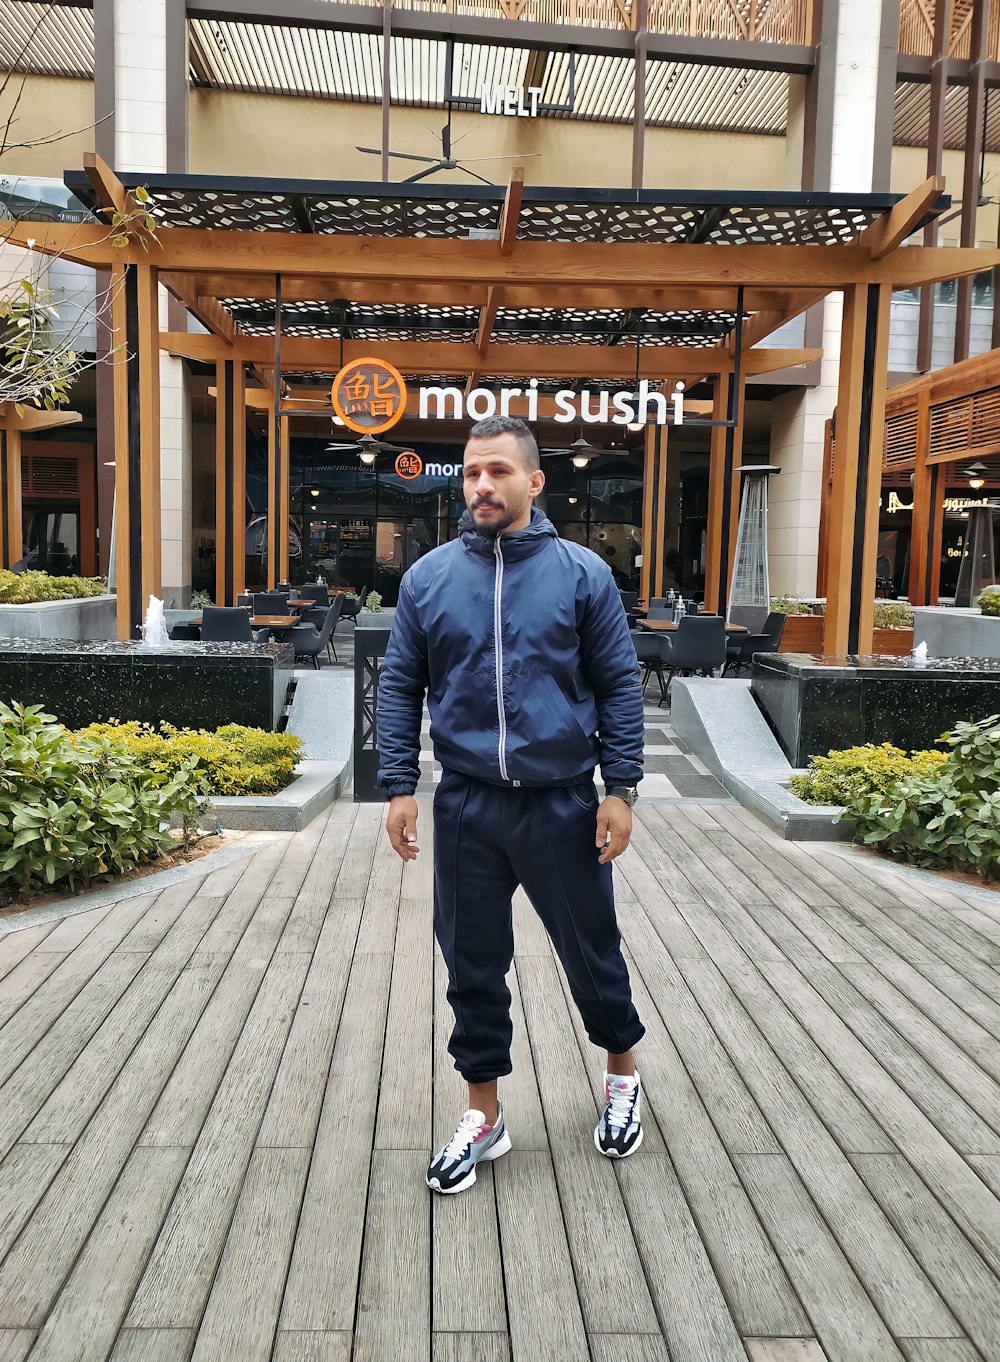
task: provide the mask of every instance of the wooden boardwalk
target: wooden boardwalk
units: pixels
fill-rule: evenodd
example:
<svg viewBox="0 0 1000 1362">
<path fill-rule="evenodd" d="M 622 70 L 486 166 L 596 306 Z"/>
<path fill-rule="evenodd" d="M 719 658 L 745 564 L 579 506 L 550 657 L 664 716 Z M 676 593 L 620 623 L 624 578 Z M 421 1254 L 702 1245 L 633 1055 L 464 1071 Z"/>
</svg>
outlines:
<svg viewBox="0 0 1000 1362">
<path fill-rule="evenodd" d="M 618 873 L 621 924 L 646 1037 L 639 1052 L 647 1097 L 645 1147 L 621 1166 L 599 1159 L 592 1143 L 601 1063 L 582 1035 L 542 929 L 520 901 L 513 990 L 516 1074 L 503 1085 L 514 1149 L 459 1198 L 432 1198 L 422 1181 L 430 1149 L 450 1134 L 464 1103 L 445 1048 L 450 1022 L 431 932 L 429 808 L 424 802 L 424 855 L 405 871 L 381 835 L 382 808 L 342 802 L 308 829 L 229 867 L 158 893 L 0 937 L 0 1362 L 509 1362 L 995 1362 L 1000 1356 L 1000 909 L 941 882 L 930 887 L 848 850 L 780 843 L 737 806 L 639 803 L 636 838 Z"/>
</svg>

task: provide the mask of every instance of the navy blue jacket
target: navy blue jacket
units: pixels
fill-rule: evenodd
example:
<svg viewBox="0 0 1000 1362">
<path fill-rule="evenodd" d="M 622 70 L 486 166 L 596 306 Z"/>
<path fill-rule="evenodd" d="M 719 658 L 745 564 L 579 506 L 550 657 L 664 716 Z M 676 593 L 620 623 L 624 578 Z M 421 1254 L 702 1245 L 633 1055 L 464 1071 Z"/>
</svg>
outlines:
<svg viewBox="0 0 1000 1362">
<path fill-rule="evenodd" d="M 599 761 L 605 783 L 635 785 L 642 777 L 644 716 L 639 667 L 620 596 L 608 567 L 594 552 L 560 538 L 551 522 L 535 509 L 529 528 L 494 538 L 479 535 L 468 512 L 460 524 L 461 537 L 423 556 L 403 577 L 390 641 L 379 678 L 377 709 L 380 786 L 390 795 L 412 795 L 419 779 L 420 729 L 424 696 L 427 691 L 435 756 L 442 767 L 499 785 L 546 786 L 575 784 L 589 779 Z"/>
</svg>

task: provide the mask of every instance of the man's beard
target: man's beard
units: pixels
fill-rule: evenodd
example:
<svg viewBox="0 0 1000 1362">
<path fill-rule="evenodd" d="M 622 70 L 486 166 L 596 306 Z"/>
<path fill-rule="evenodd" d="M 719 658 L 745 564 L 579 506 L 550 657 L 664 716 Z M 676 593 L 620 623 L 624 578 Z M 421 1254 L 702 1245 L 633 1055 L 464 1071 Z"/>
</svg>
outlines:
<svg viewBox="0 0 1000 1362">
<path fill-rule="evenodd" d="M 485 538 L 495 538 L 517 520 L 520 512 L 508 508 L 499 515 L 499 517 L 484 524 L 479 521 L 476 516 L 477 507 L 470 509 L 478 532 Z M 495 503 L 483 503 L 487 505 L 495 505 Z"/>
</svg>

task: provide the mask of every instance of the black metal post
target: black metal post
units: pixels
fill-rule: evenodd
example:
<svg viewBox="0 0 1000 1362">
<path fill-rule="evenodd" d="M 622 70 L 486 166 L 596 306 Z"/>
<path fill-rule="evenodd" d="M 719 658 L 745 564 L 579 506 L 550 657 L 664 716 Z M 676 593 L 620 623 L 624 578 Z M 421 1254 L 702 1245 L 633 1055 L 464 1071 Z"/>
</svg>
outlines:
<svg viewBox="0 0 1000 1362">
<path fill-rule="evenodd" d="M 386 628 L 356 628 L 354 635 L 354 796 L 356 802 L 380 802 L 386 797 L 376 784 L 380 760 L 377 744 L 377 708 L 379 672 L 389 641 L 391 630 Z"/>
<path fill-rule="evenodd" d="M 142 526 L 140 412 L 139 301 L 137 269 L 133 264 L 124 267 L 124 283 L 126 322 L 127 428 L 129 576 L 129 615 L 130 637 L 134 637 L 142 621 Z"/>
<path fill-rule="evenodd" d="M 866 324 L 861 393 L 860 425 L 854 519 L 854 533 L 848 630 L 848 654 L 855 655 L 859 647 L 862 601 L 868 586 L 864 573 L 864 555 L 867 533 L 869 477 L 872 439 L 872 405 L 880 306 L 880 285 L 870 285 L 867 291 Z"/>
</svg>

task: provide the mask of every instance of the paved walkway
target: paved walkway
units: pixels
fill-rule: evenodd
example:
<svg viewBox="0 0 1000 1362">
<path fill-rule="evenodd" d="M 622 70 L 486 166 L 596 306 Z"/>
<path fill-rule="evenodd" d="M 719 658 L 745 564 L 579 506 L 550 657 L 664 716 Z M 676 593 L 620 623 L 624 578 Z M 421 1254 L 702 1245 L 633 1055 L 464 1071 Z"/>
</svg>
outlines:
<svg viewBox="0 0 1000 1362">
<path fill-rule="evenodd" d="M 429 852 L 405 872 L 381 836 L 381 808 L 342 802 L 307 830 L 203 879 L 0 938 L 0 1359 L 39 1362 L 254 1362 L 555 1362 L 977 1362 L 1000 1358 L 1000 909 L 942 884 L 929 887 L 854 852 L 780 843 L 734 804 L 640 803 L 636 836 L 618 877 L 622 929 L 647 1037 L 640 1052 L 647 1095 L 645 1147 L 620 1167 L 598 1158 L 592 1144 L 601 1064 L 584 1040 L 538 920 L 518 901 L 514 997 L 516 1072 L 503 1091 L 515 1148 L 460 1198 L 431 1198 L 422 1181 L 430 1148 L 451 1133 L 463 1096 L 444 1049 L 450 1022 L 432 939 Z"/>
</svg>

